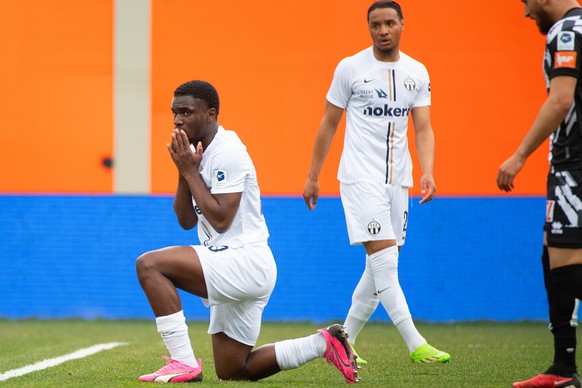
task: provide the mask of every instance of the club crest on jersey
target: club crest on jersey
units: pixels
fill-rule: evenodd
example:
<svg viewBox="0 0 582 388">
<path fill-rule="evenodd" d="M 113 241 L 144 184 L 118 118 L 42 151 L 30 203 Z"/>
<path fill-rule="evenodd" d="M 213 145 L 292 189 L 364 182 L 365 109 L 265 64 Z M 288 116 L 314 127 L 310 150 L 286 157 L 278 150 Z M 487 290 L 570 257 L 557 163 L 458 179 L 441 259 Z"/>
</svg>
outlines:
<svg viewBox="0 0 582 388">
<path fill-rule="evenodd" d="M 557 50 L 560 51 L 573 51 L 575 48 L 575 33 L 571 31 L 562 31 L 558 34 L 557 41 Z"/>
<path fill-rule="evenodd" d="M 220 187 L 224 187 L 227 183 L 227 170 L 215 170 L 214 173 L 213 182 L 213 186 Z"/>
<path fill-rule="evenodd" d="M 416 86 L 416 85 L 415 81 L 411 78 L 406 78 L 404 81 L 404 85 L 405 89 L 411 92 L 415 90 Z"/>
<path fill-rule="evenodd" d="M 367 226 L 368 232 L 373 235 L 375 235 L 379 233 L 381 229 L 381 227 L 380 223 L 374 220 L 372 220 Z"/>
</svg>

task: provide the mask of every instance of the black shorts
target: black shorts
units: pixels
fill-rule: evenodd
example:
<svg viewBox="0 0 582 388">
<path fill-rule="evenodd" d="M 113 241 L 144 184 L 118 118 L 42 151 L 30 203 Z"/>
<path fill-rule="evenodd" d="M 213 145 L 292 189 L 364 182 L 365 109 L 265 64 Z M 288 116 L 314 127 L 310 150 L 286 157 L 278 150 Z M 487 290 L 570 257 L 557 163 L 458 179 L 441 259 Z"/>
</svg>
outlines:
<svg viewBox="0 0 582 388">
<path fill-rule="evenodd" d="M 571 248 L 582 248 L 582 170 L 571 170 L 567 171 L 557 171 L 548 173 L 547 186 L 546 217 L 544 228 L 547 234 L 548 246 L 552 247 Z"/>
</svg>

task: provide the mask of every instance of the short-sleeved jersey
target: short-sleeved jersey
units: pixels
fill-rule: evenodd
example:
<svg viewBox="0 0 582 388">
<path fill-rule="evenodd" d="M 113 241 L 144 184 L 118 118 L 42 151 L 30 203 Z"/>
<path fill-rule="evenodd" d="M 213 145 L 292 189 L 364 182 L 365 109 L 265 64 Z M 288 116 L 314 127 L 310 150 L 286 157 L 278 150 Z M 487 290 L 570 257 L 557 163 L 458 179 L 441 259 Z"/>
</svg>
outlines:
<svg viewBox="0 0 582 388">
<path fill-rule="evenodd" d="M 346 126 L 343 150 L 338 171 L 338 179 L 343 183 L 364 182 L 381 182 L 386 184 L 412 187 L 412 163 L 408 147 L 407 133 L 409 116 L 413 108 L 431 105 L 430 79 L 425 66 L 404 53 L 400 52 L 400 59 L 396 62 L 380 62 L 374 57 L 373 48 L 370 47 L 352 56 L 344 59 L 338 64 L 329 90 L 326 97 L 331 104 L 346 110 Z"/>
<path fill-rule="evenodd" d="M 194 207 L 198 217 L 198 236 L 201 244 L 205 246 L 213 246 L 219 249 L 223 246 L 238 247 L 250 244 L 262 244 L 267 242 L 269 235 L 267 226 L 262 212 L 260 194 L 255 168 L 245 146 L 236 133 L 219 126 L 217 134 L 204 152 L 199 170 L 204 182 L 212 194 L 236 193 L 242 192 L 241 202 L 230 228 L 225 232 L 221 234 L 214 230 L 193 199 Z"/>
<path fill-rule="evenodd" d="M 552 170 L 582 169 L 582 84 L 579 79 L 582 68 L 582 8 L 574 8 L 566 13 L 564 17 L 552 26 L 547 35 L 544 62 L 544 71 L 547 87 L 549 92 L 551 78 L 558 76 L 571 76 L 578 79 L 575 92 L 574 101 L 570 110 L 558 129 L 551 134 L 550 141 L 550 153 L 549 157 Z"/>
</svg>

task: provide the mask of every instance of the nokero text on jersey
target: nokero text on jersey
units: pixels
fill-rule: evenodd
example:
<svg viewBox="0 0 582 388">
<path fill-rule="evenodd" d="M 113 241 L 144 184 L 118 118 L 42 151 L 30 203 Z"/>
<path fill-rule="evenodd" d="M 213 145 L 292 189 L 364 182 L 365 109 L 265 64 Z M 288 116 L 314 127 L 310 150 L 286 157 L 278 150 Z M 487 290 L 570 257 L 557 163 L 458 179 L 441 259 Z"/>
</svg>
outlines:
<svg viewBox="0 0 582 388">
<path fill-rule="evenodd" d="M 363 114 L 367 116 L 375 116 L 380 117 L 378 116 L 393 117 L 406 117 L 409 115 L 411 108 L 390 107 L 387 103 L 382 106 L 368 107 L 364 109 Z"/>
</svg>

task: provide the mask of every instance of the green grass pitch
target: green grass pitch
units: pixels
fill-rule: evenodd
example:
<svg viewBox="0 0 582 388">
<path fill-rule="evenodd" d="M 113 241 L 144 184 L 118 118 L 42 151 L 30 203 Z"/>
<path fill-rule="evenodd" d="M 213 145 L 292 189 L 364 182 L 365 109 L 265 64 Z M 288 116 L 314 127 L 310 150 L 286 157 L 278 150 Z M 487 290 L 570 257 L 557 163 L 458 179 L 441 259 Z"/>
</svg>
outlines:
<svg viewBox="0 0 582 388">
<path fill-rule="evenodd" d="M 370 363 L 360 370 L 361 381 L 358 386 L 391 387 L 510 387 L 512 382 L 528 378 L 546 369 L 552 361 L 552 337 L 544 322 L 499 323 L 489 322 L 439 324 L 418 323 L 417 327 L 432 345 L 452 354 L 452 361 L 448 364 L 422 365 L 411 363 L 404 343 L 391 323 L 373 322 L 367 325 L 359 336 L 356 347 L 361 356 Z M 85 358 L 69 361 L 53 367 L 0 382 L 1 387 L 136 387 L 153 385 L 136 381 L 139 375 L 152 372 L 164 364 L 160 356 L 167 353 L 152 321 L 17 320 L 0 320 L 0 374 L 48 359 L 62 356 L 97 344 L 126 341 L 129 345 L 106 350 Z M 283 372 L 255 383 L 219 381 L 214 372 L 210 337 L 206 332 L 207 322 L 189 322 L 190 335 L 196 356 L 203 358 L 204 380 L 199 386 L 213 385 L 279 387 L 287 386 L 314 387 L 345 386 L 342 376 L 322 359 L 315 360 L 298 369 Z M 265 322 L 257 345 L 311 334 L 322 325 L 309 323 Z M 578 350 L 578 365 L 582 358 Z"/>
</svg>

